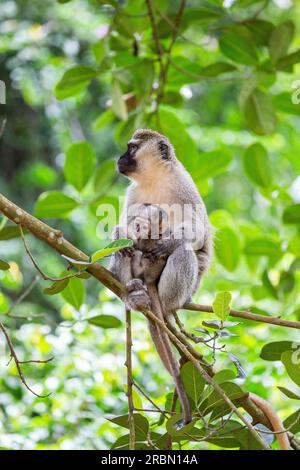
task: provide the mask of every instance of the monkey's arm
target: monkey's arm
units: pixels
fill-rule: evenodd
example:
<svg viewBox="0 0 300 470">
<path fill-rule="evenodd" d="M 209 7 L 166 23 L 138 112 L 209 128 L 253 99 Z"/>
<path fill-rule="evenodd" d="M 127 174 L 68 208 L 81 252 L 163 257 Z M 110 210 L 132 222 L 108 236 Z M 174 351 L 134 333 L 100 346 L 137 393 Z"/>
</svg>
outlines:
<svg viewBox="0 0 300 470">
<path fill-rule="evenodd" d="M 192 295 L 197 285 L 198 275 L 198 262 L 195 252 L 182 241 L 168 258 L 166 265 L 160 277 L 158 285 L 158 292 L 164 314 L 167 316 L 171 315 L 173 311 L 180 308 L 188 301 L 190 301 Z"/>
</svg>

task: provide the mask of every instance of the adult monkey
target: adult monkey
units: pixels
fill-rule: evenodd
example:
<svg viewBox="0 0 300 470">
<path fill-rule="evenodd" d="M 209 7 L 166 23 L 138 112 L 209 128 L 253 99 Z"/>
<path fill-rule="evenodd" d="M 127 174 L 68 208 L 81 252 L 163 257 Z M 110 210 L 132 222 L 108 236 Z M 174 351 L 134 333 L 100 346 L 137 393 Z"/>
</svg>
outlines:
<svg viewBox="0 0 300 470">
<path fill-rule="evenodd" d="M 115 238 L 126 236 L 127 219 L 130 208 L 137 204 L 152 204 L 161 205 L 168 214 L 169 219 L 172 223 L 171 229 L 175 237 L 184 238 L 186 242 L 186 250 L 193 250 L 197 259 L 197 263 L 186 262 L 188 258 L 174 250 L 169 257 L 158 282 L 158 294 L 163 313 L 167 319 L 174 310 L 182 307 L 189 299 L 198 286 L 202 275 L 209 268 L 212 255 L 212 236 L 205 206 L 190 175 L 177 159 L 173 148 L 166 137 L 154 131 L 147 129 L 141 129 L 136 131 L 129 142 L 127 151 L 119 158 L 118 167 L 120 172 L 129 178 L 132 182 L 127 191 L 125 208 L 122 214 L 120 224 L 115 231 Z M 254 394 L 249 394 L 250 398 L 263 412 L 270 421 L 272 429 L 276 432 L 281 449 L 290 450 L 289 439 L 282 423 L 275 412 L 266 401 Z M 145 289 L 140 291 L 141 296 L 135 296 L 129 293 L 128 300 L 132 308 L 141 307 L 140 303 L 144 300 L 145 306 L 149 306 L 149 298 Z M 163 253 L 167 250 L 166 240 L 157 240 L 156 254 Z M 157 299 L 153 299 L 151 303 L 156 307 Z M 169 342 L 168 336 L 164 334 L 164 340 Z M 134 304 L 138 297 L 139 305 Z M 151 332 L 154 343 L 157 341 Z M 185 212 L 177 209 L 187 208 Z M 165 359 L 161 357 L 164 363 Z"/>
<path fill-rule="evenodd" d="M 158 239 L 154 245 L 155 256 L 170 254 L 157 284 L 157 292 L 153 285 L 149 285 L 149 292 L 136 282 L 137 289 L 129 293 L 127 301 L 132 308 L 148 307 L 150 298 L 152 308 L 158 317 L 164 315 L 166 319 L 177 309 L 190 299 L 192 294 L 197 288 L 201 275 L 209 267 L 212 249 L 210 226 L 204 204 L 191 177 L 178 160 L 175 155 L 174 149 L 166 137 L 151 130 L 143 129 L 135 132 L 128 145 L 128 149 L 120 158 L 118 162 L 119 171 L 133 181 L 127 192 L 126 202 L 119 226 L 115 229 L 115 238 L 127 236 L 128 221 L 139 211 L 141 203 L 161 206 L 167 213 L 173 237 L 184 242 L 184 251 L 181 244 L 173 250 L 172 240 L 164 238 Z M 190 422 L 191 416 L 187 399 L 181 382 L 179 366 L 172 351 L 168 335 L 152 326 L 150 332 L 157 350 L 165 366 L 174 379 L 183 411 L 184 422 Z M 123 253 L 124 258 L 129 255 L 126 249 Z M 170 242 L 172 247 L 170 251 Z"/>
</svg>

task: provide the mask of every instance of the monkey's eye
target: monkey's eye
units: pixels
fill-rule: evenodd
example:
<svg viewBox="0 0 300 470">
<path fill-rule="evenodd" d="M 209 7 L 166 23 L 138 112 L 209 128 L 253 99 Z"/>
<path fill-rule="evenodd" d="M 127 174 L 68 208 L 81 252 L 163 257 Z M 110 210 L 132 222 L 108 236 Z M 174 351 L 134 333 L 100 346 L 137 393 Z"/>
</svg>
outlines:
<svg viewBox="0 0 300 470">
<path fill-rule="evenodd" d="M 129 145 L 128 143 L 128 150 L 131 154 L 136 152 L 138 148 L 138 145 L 130 143 Z"/>
</svg>

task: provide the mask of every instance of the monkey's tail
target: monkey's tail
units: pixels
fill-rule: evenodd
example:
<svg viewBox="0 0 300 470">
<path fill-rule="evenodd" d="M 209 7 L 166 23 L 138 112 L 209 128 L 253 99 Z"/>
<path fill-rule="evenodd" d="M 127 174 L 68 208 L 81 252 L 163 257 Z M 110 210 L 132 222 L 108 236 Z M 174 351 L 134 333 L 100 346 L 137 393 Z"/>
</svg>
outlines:
<svg viewBox="0 0 300 470">
<path fill-rule="evenodd" d="M 179 365 L 172 350 L 171 344 L 168 336 L 163 329 L 153 322 L 150 322 L 149 327 L 151 336 L 158 353 L 165 367 L 173 378 L 178 396 L 181 404 L 183 418 L 185 423 L 189 423 L 192 419 L 190 406 L 181 378 Z M 164 321 L 164 319 L 156 286 L 150 283 L 147 287 L 152 306 L 152 310 L 155 315 L 157 315 L 160 320 Z"/>
<path fill-rule="evenodd" d="M 269 420 L 274 432 L 277 433 L 276 436 L 281 450 L 291 450 L 288 436 L 287 432 L 284 427 L 282 422 L 278 416 L 276 412 L 268 402 L 256 394 L 250 393 L 249 397 L 258 407 L 265 415 Z"/>
</svg>

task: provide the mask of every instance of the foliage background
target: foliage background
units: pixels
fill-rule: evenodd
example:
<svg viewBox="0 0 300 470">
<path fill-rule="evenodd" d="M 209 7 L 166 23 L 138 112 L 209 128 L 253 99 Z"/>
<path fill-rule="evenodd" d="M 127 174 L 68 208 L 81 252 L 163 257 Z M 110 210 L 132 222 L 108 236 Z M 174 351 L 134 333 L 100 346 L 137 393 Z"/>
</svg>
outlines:
<svg viewBox="0 0 300 470">
<path fill-rule="evenodd" d="M 95 232 L 100 219 L 96 214 L 97 205 L 106 201 L 116 205 L 128 182 L 114 174 L 115 161 L 135 127 L 148 126 L 160 130 L 171 138 L 180 158 L 189 169 L 206 203 L 215 232 L 216 254 L 213 266 L 195 297 L 195 301 L 210 304 L 218 290 L 231 290 L 234 307 L 300 321 L 299 275 L 300 235 L 300 165 L 299 152 L 300 106 L 291 101 L 300 68 L 300 31 L 296 20 L 293 35 L 291 23 L 300 13 L 300 3 L 287 0 L 263 1 L 253 0 L 190 2 L 171 53 L 172 57 L 158 112 L 153 104 L 161 84 L 156 50 L 145 1 L 110 2 L 79 0 L 52 2 L 3 0 L 0 6 L 0 78 L 5 81 L 7 89 L 6 105 L 0 107 L 2 117 L 8 120 L 1 139 L 0 180 L 1 192 L 29 211 L 47 219 L 47 211 L 40 195 L 46 191 L 61 191 L 73 199 L 75 209 L 63 212 L 52 209 L 51 224 L 62 229 L 66 237 L 88 254 L 104 245 Z M 93 280 L 78 281 L 75 300 L 66 295 L 45 296 L 43 289 L 49 285 L 40 280 L 26 299 L 14 309 L 14 314 L 27 317 L 20 320 L 6 317 L 10 306 L 36 275 L 18 237 L 5 241 L 4 228 L 0 237 L 0 257 L 10 262 L 10 271 L 0 271 L 0 315 L 8 327 L 21 359 L 55 356 L 48 365 L 24 365 L 24 372 L 36 392 L 52 394 L 48 399 L 35 398 L 22 386 L 13 363 L 6 367 L 8 354 L 3 345 L 0 366 L 0 446 L 14 449 L 108 449 L 124 431 L 104 418 L 110 414 L 118 415 L 126 413 L 124 353 L 124 315 L 121 303 Z M 259 357 L 262 347 L 271 341 L 297 340 L 297 331 L 243 321 L 233 330 L 239 336 L 223 339 L 227 351 L 237 356 L 246 372 L 246 379 L 237 379 L 245 388 L 270 400 L 283 419 L 297 410 L 297 401 L 288 399 L 277 387 L 282 386 L 297 391 L 280 361 L 270 362 Z M 163 407 L 166 393 L 172 391 L 169 377 L 158 362 L 148 335 L 144 319 L 134 313 L 134 376 L 143 389 Z M 65 156 L 70 146 L 80 140 L 92 143 L 91 164 L 88 185 L 76 186 L 64 168 Z M 159 35 L 163 49 L 167 52 L 174 32 L 174 17 L 180 3 L 154 0 Z M 27 237 L 42 268 L 50 275 L 59 276 L 66 266 L 58 255 L 33 238 Z M 105 329 L 90 325 L 85 318 L 100 314 L 115 315 L 123 323 L 116 329 Z M 210 314 L 186 312 L 182 316 L 191 330 L 212 318 Z M 216 367 L 235 369 L 227 354 L 219 352 Z M 189 448 L 220 448 L 211 443 L 189 443 Z M 272 28 L 282 23 L 289 25 L 276 32 L 272 47 Z M 281 58 L 295 52 L 286 64 Z M 228 64 L 210 68 L 206 66 L 220 62 Z M 158 416 L 146 414 L 153 424 Z"/>
</svg>

